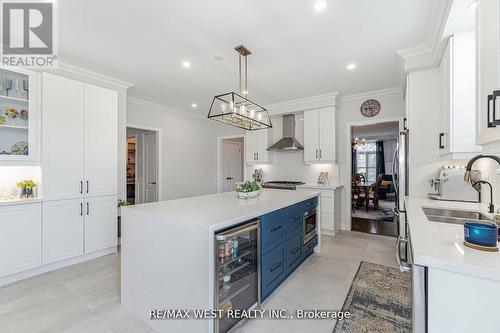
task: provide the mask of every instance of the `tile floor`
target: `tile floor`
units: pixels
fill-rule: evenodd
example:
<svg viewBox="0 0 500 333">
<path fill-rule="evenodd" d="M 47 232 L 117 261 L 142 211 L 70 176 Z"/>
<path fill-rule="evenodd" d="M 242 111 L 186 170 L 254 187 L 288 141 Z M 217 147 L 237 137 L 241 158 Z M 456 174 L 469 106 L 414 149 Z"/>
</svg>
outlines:
<svg viewBox="0 0 500 333">
<path fill-rule="evenodd" d="M 120 262 L 118 253 L 48 273 L 0 288 L 0 332 L 89 332 L 93 333 L 110 332 L 152 332 L 150 328 L 120 305 Z M 361 260 L 397 267 L 394 257 L 395 238 L 352 232 L 342 232 L 334 238 L 324 236 L 321 254 L 312 257 L 262 306 L 267 309 L 321 309 L 340 310 Z M 250 320 L 238 329 L 238 333 L 262 332 L 285 333 L 304 332 L 331 332 L 335 323 L 330 320 L 272 320 Z"/>
</svg>

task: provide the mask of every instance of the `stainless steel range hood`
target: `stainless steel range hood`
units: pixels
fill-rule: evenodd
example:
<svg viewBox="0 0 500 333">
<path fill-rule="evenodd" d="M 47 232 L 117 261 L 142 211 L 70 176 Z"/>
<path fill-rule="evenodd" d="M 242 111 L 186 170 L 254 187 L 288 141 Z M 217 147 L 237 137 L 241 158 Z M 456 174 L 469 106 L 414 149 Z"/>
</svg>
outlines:
<svg viewBox="0 0 500 333">
<path fill-rule="evenodd" d="M 283 115 L 283 138 L 266 149 L 269 151 L 298 151 L 304 149 L 303 145 L 295 138 L 295 114 Z"/>
</svg>

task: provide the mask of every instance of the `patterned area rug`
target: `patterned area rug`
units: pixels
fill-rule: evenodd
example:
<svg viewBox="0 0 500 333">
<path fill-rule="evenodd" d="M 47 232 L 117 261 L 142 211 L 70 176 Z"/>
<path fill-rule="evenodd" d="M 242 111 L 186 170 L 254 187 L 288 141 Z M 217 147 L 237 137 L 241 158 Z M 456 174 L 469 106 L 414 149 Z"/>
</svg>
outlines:
<svg viewBox="0 0 500 333">
<path fill-rule="evenodd" d="M 336 322 L 333 333 L 371 333 L 378 332 L 382 333 L 399 332 L 411 332 L 412 328 L 411 319 L 411 273 L 402 273 L 397 269 L 367 262 L 361 262 L 343 306 L 342 311 L 349 311 L 351 315 L 348 319 Z"/>
<path fill-rule="evenodd" d="M 379 200 L 379 209 L 375 210 L 371 205 L 367 213 L 366 208 L 361 207 L 352 213 L 352 217 L 360 218 L 364 219 L 373 220 L 379 220 L 389 222 L 393 222 L 394 218 L 394 214 L 392 210 L 395 206 L 395 202 L 391 201 Z"/>
</svg>

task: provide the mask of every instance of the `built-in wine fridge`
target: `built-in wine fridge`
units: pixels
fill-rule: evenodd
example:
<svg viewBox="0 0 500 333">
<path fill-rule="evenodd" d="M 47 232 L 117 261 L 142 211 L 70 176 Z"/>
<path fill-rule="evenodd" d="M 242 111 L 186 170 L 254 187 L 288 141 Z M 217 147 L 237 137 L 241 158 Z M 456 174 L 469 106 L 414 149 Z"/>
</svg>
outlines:
<svg viewBox="0 0 500 333">
<path fill-rule="evenodd" d="M 215 328 L 214 333 L 224 333 L 231 332 L 241 321 L 233 318 L 229 315 L 234 310 L 249 310 L 254 308 L 259 305 L 260 301 L 259 260 L 259 231 L 260 219 L 255 219 L 236 226 L 229 229 L 221 230 L 215 234 L 215 252 L 214 297 L 215 295 L 214 305 L 215 309 L 221 310 L 222 316 L 214 321 Z"/>
</svg>

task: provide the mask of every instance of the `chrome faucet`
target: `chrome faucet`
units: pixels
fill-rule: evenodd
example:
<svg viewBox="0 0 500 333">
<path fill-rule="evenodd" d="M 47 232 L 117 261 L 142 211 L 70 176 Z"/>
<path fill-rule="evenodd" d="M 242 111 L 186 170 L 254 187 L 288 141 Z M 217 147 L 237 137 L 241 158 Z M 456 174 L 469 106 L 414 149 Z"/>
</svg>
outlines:
<svg viewBox="0 0 500 333">
<path fill-rule="evenodd" d="M 473 164 L 478 160 L 484 158 L 489 158 L 495 160 L 500 166 L 500 157 L 498 157 L 494 155 L 478 155 L 474 157 L 468 162 L 464 176 L 464 180 L 467 182 L 470 182 L 473 187 L 478 191 L 480 191 L 480 186 L 476 186 L 479 184 L 485 184 L 489 185 L 490 189 L 490 198 L 489 211 L 490 213 L 494 213 L 493 195 L 493 189 L 492 185 L 488 182 L 483 180 L 479 180 L 479 181 L 473 183 L 471 180 L 470 174 L 472 169 Z"/>
</svg>

